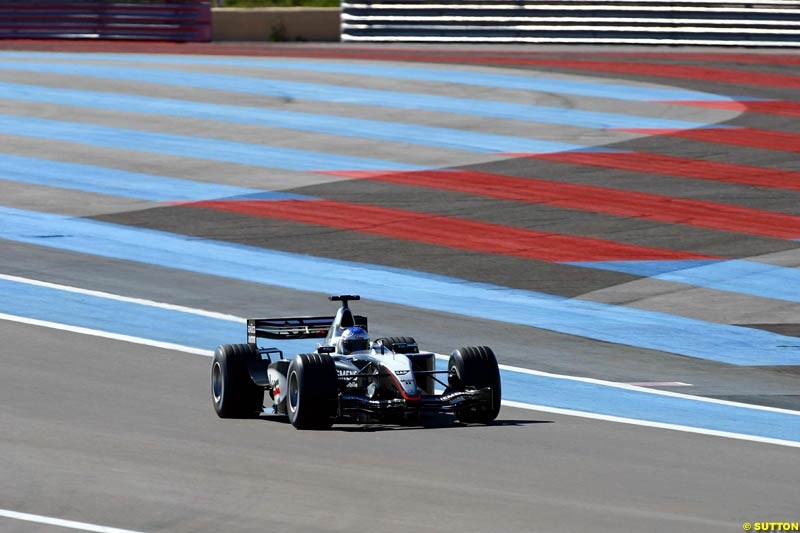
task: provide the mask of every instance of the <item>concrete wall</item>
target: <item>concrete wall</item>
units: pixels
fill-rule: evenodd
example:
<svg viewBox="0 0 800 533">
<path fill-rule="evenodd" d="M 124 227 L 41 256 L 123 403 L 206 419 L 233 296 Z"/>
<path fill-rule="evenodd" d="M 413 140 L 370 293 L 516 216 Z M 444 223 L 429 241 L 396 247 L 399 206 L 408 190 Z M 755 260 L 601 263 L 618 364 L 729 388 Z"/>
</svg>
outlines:
<svg viewBox="0 0 800 533">
<path fill-rule="evenodd" d="M 340 41 L 340 8 L 288 8 L 214 8 L 212 14 L 212 41 Z"/>
</svg>

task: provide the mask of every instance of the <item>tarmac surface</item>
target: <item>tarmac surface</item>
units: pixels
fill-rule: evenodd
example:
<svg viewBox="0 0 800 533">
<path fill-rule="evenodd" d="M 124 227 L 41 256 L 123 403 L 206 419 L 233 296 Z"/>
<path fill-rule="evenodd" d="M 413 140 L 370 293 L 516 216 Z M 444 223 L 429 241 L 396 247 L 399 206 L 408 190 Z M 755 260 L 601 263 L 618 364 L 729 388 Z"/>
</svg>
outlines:
<svg viewBox="0 0 800 533">
<path fill-rule="evenodd" d="M 429 428 L 347 427 L 325 432 L 299 432 L 283 421 L 219 420 L 209 410 L 206 358 L 23 325 L 3 323 L 2 333 L 7 342 L 4 370 L 3 502 L 6 508 L 146 531 L 260 531 L 278 529 L 293 531 L 400 530 L 410 527 L 422 531 L 565 531 L 633 529 L 639 531 L 734 530 L 759 517 L 793 516 L 797 509 L 796 454 L 794 449 L 505 408 L 492 427 L 459 427 L 445 423 Z M 4 520 L 3 531 L 48 531 L 40 526 Z"/>
<path fill-rule="evenodd" d="M 740 531 L 743 522 L 800 520 L 797 448 L 562 414 L 553 409 L 614 413 L 558 403 L 535 390 L 508 389 L 504 399 L 531 405 L 525 409 L 505 405 L 494 426 L 462 426 L 444 417 L 426 420 L 425 427 L 338 425 L 331 431 L 300 432 L 282 420 L 218 420 L 210 401 L 208 357 L 32 324 L 38 320 L 180 344 L 198 326 L 176 315 L 162 324 L 124 319 L 99 304 L 93 311 L 73 295 L 25 297 L 26 280 L 103 293 L 243 317 L 318 315 L 334 311 L 319 286 L 366 292 L 357 310 L 370 317 L 371 337 L 412 334 L 423 347 L 444 354 L 461 345 L 490 345 L 506 366 L 624 384 L 654 383 L 646 389 L 763 406 L 791 417 L 800 411 L 800 365 L 796 364 L 800 323 L 800 233 L 790 234 L 800 215 L 800 128 L 794 106 L 800 99 L 797 54 L 712 49 L 484 47 L 226 46 L 119 45 L 105 56 L 50 54 L 45 43 L 28 43 L 20 53 L 0 52 L 0 273 L 9 290 L 0 309 L 3 371 L 0 383 L 0 509 L 138 531 L 564 531 Z M 668 224 L 642 208 L 622 217 L 602 194 L 577 208 L 564 208 L 563 199 L 535 201 L 494 198 L 489 192 L 422 185 L 411 171 L 439 179 L 443 168 L 464 179 L 477 173 L 634 193 L 695 201 L 710 213 L 729 205 L 749 210 L 737 220 L 756 221 L 761 229 L 710 227 L 699 214 Z M 393 281 L 411 271 L 418 278 L 463 288 L 465 296 L 494 290 L 498 313 L 476 298 L 472 310 L 448 311 Z M 343 276 L 341 288 L 321 277 L 299 285 L 278 264 L 252 264 L 253 278 L 242 274 L 210 247 L 221 243 L 251 257 L 286 258 Z M 538 327 L 497 317 L 526 298 L 553 305 L 553 324 L 538 316 Z M 718 354 L 692 356 L 691 341 L 662 334 L 679 319 L 718 344 Z M 347 224 L 314 205 L 409 218 L 404 222 Z M 0 531 L 59 531 L 60 527 L 0 515 Z M 591 111 L 641 122 L 643 128 L 600 127 Z M 501 149 L 535 143 L 576 144 L 576 150 L 525 152 Z M 624 321 L 605 337 L 589 308 Z M 782 364 L 761 364 L 756 339 L 765 338 Z M 534 105 L 539 119 L 485 117 L 489 109 L 521 114 Z M 157 257 L 156 240 L 170 237 L 186 244 Z M 799 424 L 781 429 L 789 445 L 800 443 Z M 694 129 L 657 128 L 657 121 L 691 121 Z M 81 239 L 79 222 L 93 224 L 101 237 Z M 750 357 L 740 364 L 722 362 L 735 348 Z M 482 108 L 451 108 L 459 100 L 486 101 Z M 78 42 L 60 50 L 82 55 Z M 638 154 L 631 168 L 619 154 Z M 591 164 L 575 154 L 599 154 Z"/>
</svg>

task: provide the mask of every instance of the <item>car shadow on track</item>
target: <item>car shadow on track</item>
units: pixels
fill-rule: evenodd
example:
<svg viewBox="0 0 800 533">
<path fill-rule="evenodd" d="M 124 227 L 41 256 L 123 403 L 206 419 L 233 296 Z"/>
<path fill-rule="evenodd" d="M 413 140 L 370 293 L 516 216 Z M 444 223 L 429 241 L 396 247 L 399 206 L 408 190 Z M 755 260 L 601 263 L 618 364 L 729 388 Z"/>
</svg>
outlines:
<svg viewBox="0 0 800 533">
<path fill-rule="evenodd" d="M 457 421 L 451 417 L 426 417 L 417 424 L 401 424 L 397 425 L 383 424 L 335 425 L 332 430 L 338 430 L 346 432 L 367 432 L 390 431 L 417 430 L 443 430 L 461 428 L 472 426 L 483 426 L 483 424 L 464 424 Z M 535 424 L 549 424 L 555 422 L 551 420 L 511 419 L 499 419 L 486 426 L 491 427 L 508 427 L 523 426 Z"/>
<path fill-rule="evenodd" d="M 487 425 L 481 424 L 466 424 L 458 422 L 453 416 L 441 415 L 428 415 L 423 417 L 416 423 L 398 423 L 394 424 L 382 423 L 337 423 L 332 428 L 321 431 L 363 432 L 416 430 L 442 430 L 468 427 L 473 426 L 478 427 L 482 426 L 495 427 L 517 427 L 536 424 L 552 424 L 554 420 L 514 419 L 498 419 Z M 263 421 L 285 425 L 289 425 L 288 417 L 278 416 L 264 413 L 259 419 Z"/>
</svg>

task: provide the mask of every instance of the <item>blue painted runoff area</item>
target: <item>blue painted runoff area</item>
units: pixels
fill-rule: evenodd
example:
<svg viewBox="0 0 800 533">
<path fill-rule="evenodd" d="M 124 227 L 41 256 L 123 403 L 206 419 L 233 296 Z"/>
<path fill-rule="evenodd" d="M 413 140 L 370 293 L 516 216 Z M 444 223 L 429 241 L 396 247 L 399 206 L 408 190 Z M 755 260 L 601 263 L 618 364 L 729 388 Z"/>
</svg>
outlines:
<svg viewBox="0 0 800 533">
<path fill-rule="evenodd" d="M 221 198 L 250 198 L 283 200 L 292 199 L 307 199 L 311 197 L 287 193 L 275 192 L 203 182 L 199 182 L 101 167 L 4 154 L 0 154 L 0 180 L 13 181 L 44 186 L 79 190 L 95 193 L 160 202 L 175 201 L 196 201 Z"/>
<path fill-rule="evenodd" d="M 729 101 L 733 98 L 721 95 L 670 87 L 635 85 L 623 82 L 611 83 L 578 79 L 574 76 L 554 77 L 542 72 L 533 72 L 518 74 L 490 72 L 490 67 L 477 68 L 443 64 L 432 66 L 401 66 L 395 63 L 377 62 L 346 62 L 323 59 L 315 61 L 294 58 L 284 59 L 240 58 L 227 57 L 223 58 L 188 56 L 116 54 L 103 53 L 91 54 L 27 52 L 0 52 L 0 58 L 17 59 L 66 59 L 82 61 L 95 60 L 156 64 L 236 66 L 240 67 L 334 73 L 420 81 L 429 81 L 498 88 L 634 101 Z"/>
<path fill-rule="evenodd" d="M 681 121 L 669 119 L 541 106 L 480 99 L 461 98 L 334 85 L 287 81 L 275 79 L 195 72 L 173 71 L 162 69 L 68 63 L 42 63 L 0 62 L 0 70 L 9 70 L 123 80 L 253 94 L 286 99 L 316 101 L 364 106 L 375 106 L 456 114 L 542 123 L 550 123 L 596 129 L 613 128 L 683 129 L 705 127 L 704 123 Z M 624 90 L 617 88 L 618 94 L 624 94 Z"/>
<path fill-rule="evenodd" d="M 800 302 L 800 269 L 774 265 L 753 261 L 735 260 L 723 261 L 643 261 L 577 262 L 568 263 L 577 266 L 616 271 L 717 290 L 734 292 L 767 298 L 796 302 Z"/>
<path fill-rule="evenodd" d="M 225 105 L 170 99 L 137 96 L 128 94 L 51 88 L 47 87 L 0 82 L 0 93 L 4 100 L 14 100 L 45 103 L 117 111 L 143 113 L 255 125 L 335 135 L 339 137 L 353 137 L 428 146 L 473 152 L 492 153 L 547 153 L 583 149 L 583 146 L 569 143 L 491 134 L 454 129 L 393 122 L 361 119 L 322 114 L 305 113 L 273 109 Z"/>
<path fill-rule="evenodd" d="M 650 311 L 579 300 L 399 269 L 313 257 L 121 225 L 2 207 L 0 211 L 0 238 L 110 258 L 126 260 L 298 290 L 332 294 L 357 293 L 366 299 L 534 327 L 597 340 L 737 365 L 800 365 L 800 339 L 760 330 L 710 322 Z"/>
<path fill-rule="evenodd" d="M 0 290 L 3 296 L 0 306 L 0 312 L 20 316 L 148 339 L 157 341 L 174 343 L 211 350 L 218 344 L 246 342 L 246 328 L 245 324 L 125 302 L 10 281 L 0 279 Z"/>
<path fill-rule="evenodd" d="M 106 148 L 140 151 L 208 160 L 236 163 L 267 168 L 277 168 L 298 171 L 343 170 L 421 170 L 421 167 L 391 161 L 269 146 L 265 145 L 235 142 L 204 137 L 186 136 L 62 121 L 13 115 L 0 115 L 0 133 L 5 134 L 71 142 Z"/>
<path fill-rule="evenodd" d="M 692 399 L 671 397 L 555 377 L 541 376 L 503 370 L 502 375 L 503 399 L 614 416 L 794 441 L 800 441 L 800 419 L 795 415 L 706 402 Z M 0 280 L 0 291 L 4 296 L 0 301 L 0 313 L 9 314 L 209 350 L 220 344 L 246 342 L 245 324 L 178 311 L 162 309 L 137 303 L 127 302 L 4 280 Z M 277 342 L 276 347 L 283 350 L 286 357 L 314 349 L 315 340 Z M 441 369 L 445 369 L 444 361 L 436 361 Z"/>
<path fill-rule="evenodd" d="M 0 279 L 0 291 L 3 295 L 0 305 L 0 313 L 8 314 L 152 340 L 213 351 L 218 344 L 247 342 L 246 324 L 179 311 L 159 308 L 142 304 L 122 301 Z M 279 341 L 274 346 L 289 352 L 315 349 L 316 343 L 299 344 L 295 341 Z"/>
<path fill-rule="evenodd" d="M 412 67 L 375 62 L 371 63 L 335 62 L 329 60 L 311 61 L 300 61 L 294 58 L 281 60 L 251 59 L 233 59 L 228 65 L 274 69 L 347 74 L 361 77 L 368 76 L 419 81 L 428 81 L 517 90 L 632 101 L 726 101 L 731 99 L 726 96 L 677 88 L 636 85 L 622 81 L 611 82 L 589 81 L 587 76 L 579 80 L 577 76 L 549 77 L 547 73 L 533 72 L 518 74 L 488 72 L 485 66 L 482 71 L 458 66 Z M 150 56 L 149 60 L 161 62 L 159 56 Z M 171 63 L 180 64 L 180 58 L 171 58 Z M 216 64 L 226 64 L 226 60 L 217 59 Z"/>
</svg>

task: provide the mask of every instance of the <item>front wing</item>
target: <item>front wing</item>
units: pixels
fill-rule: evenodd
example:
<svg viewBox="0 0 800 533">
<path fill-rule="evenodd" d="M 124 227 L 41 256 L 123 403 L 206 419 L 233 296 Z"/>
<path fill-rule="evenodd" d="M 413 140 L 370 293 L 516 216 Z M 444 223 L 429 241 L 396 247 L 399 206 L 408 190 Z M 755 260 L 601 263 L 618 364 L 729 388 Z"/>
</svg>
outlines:
<svg viewBox="0 0 800 533">
<path fill-rule="evenodd" d="M 462 391 L 446 390 L 440 395 L 423 395 L 416 399 L 407 400 L 399 398 L 382 400 L 370 399 L 365 396 L 349 394 L 341 394 L 339 399 L 340 410 L 339 417 L 380 421 L 386 419 L 393 419 L 400 415 L 430 414 L 451 413 L 457 411 L 492 408 L 493 396 L 491 387 Z"/>
</svg>

